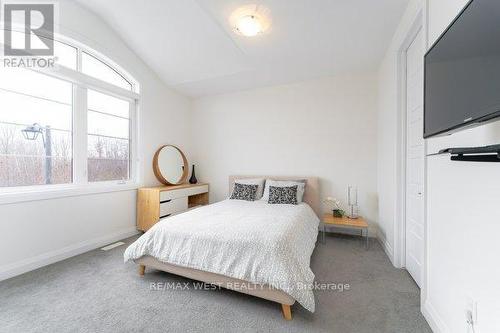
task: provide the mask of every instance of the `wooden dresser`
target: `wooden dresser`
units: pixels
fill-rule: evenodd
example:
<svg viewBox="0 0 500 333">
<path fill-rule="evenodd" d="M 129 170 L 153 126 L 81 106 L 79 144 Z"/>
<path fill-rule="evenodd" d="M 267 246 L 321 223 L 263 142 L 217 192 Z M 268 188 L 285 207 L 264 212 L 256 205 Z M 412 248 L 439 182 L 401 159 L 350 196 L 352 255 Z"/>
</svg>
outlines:
<svg viewBox="0 0 500 333">
<path fill-rule="evenodd" d="M 146 231 L 150 228 L 162 218 L 170 216 L 186 211 L 191 208 L 201 205 L 207 205 L 209 202 L 209 185 L 206 183 L 200 183 L 196 184 L 186 184 L 171 186 L 164 186 L 144 188 L 138 189 L 137 204 L 137 230 Z"/>
</svg>

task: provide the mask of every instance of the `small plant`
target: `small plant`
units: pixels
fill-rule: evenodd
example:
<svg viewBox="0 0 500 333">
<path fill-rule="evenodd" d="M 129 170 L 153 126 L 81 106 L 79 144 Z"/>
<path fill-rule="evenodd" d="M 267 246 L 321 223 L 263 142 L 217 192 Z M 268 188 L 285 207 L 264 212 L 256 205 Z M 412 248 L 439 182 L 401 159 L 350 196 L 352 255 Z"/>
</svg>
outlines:
<svg viewBox="0 0 500 333">
<path fill-rule="evenodd" d="M 342 209 L 342 205 L 340 201 L 340 200 L 337 199 L 332 197 L 327 197 L 324 201 L 324 203 L 328 205 L 333 211 L 333 216 L 336 217 L 341 217 L 345 215 L 345 211 Z"/>
</svg>

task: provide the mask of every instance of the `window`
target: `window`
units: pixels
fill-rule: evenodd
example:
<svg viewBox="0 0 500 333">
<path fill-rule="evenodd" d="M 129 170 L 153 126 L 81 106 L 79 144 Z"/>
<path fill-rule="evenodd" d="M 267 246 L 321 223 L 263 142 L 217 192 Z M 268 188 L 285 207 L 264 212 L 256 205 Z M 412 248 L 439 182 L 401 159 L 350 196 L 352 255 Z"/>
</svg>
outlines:
<svg viewBox="0 0 500 333">
<path fill-rule="evenodd" d="M 129 178 L 129 151 L 130 147 L 129 138 L 130 127 L 129 112 L 130 106 L 128 102 L 114 97 L 91 90 L 88 91 L 88 181 L 93 182 L 107 180 L 124 180 Z"/>
<path fill-rule="evenodd" d="M 54 41 L 54 52 L 57 59 L 56 64 L 75 70 L 77 70 L 77 50 L 76 48 L 66 44 L 58 41 Z"/>
<path fill-rule="evenodd" d="M 29 185 L 72 183 L 72 84 L 64 81 L 31 71 L 23 69 L 9 69 L 1 68 L 0 74 L 0 187 Z M 31 134 L 25 131 L 31 126 Z"/>
<path fill-rule="evenodd" d="M 95 57 L 85 52 L 82 52 L 82 72 L 89 75 L 97 78 L 104 81 L 123 88 L 128 90 L 132 90 L 132 84 L 125 79 L 124 77 L 111 67 Z"/>
<path fill-rule="evenodd" d="M 110 62 L 99 58 L 96 52 L 80 46 L 66 40 L 55 40 L 55 51 L 58 67 L 49 70 L 39 71 L 35 69 L 12 68 L 0 67 L 0 189 L 21 188 L 24 186 L 68 184 L 87 186 L 101 182 L 108 184 L 121 184 L 135 181 L 136 167 L 131 161 L 135 155 L 133 142 L 136 114 L 136 107 L 139 96 L 136 92 L 138 86 L 132 78 Z"/>
<path fill-rule="evenodd" d="M 54 40 L 54 55 L 56 59 L 56 64 L 75 70 L 77 70 L 78 65 L 77 64 L 78 60 L 77 56 L 78 52 L 77 48 L 70 45 L 61 41 Z M 12 31 L 11 37 L 12 39 L 12 44 L 15 45 L 17 44 L 24 45 L 25 36 L 24 32 Z M 42 40 L 46 40 L 49 38 L 39 37 Z M 2 37 L 4 31 L 2 29 Z M 0 42 L 3 42 L 3 38 L 1 41 Z"/>
</svg>

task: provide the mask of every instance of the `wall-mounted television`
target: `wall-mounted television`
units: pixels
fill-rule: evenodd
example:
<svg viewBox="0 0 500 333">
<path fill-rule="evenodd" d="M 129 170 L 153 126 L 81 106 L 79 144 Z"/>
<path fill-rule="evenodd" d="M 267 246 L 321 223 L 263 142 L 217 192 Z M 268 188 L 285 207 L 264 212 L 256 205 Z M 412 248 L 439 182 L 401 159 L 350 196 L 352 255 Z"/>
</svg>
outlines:
<svg viewBox="0 0 500 333">
<path fill-rule="evenodd" d="M 468 4 L 425 55 L 424 104 L 424 138 L 444 134 L 448 134 L 465 127 L 477 125 L 494 119 L 500 116 L 500 0 L 472 0 Z"/>
</svg>

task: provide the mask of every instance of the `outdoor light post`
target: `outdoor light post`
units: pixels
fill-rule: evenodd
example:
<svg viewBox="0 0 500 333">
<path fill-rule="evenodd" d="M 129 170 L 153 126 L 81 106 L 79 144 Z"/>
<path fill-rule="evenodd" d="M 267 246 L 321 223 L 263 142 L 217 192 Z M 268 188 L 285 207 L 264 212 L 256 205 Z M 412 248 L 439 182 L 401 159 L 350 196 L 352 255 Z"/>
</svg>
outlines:
<svg viewBox="0 0 500 333">
<path fill-rule="evenodd" d="M 45 152 L 45 180 L 46 184 L 51 184 L 52 167 L 52 163 L 51 154 L 52 156 L 51 147 L 51 131 L 50 126 L 43 127 L 37 123 L 27 127 L 21 131 L 25 139 L 33 141 L 37 139 L 38 135 L 41 134 Z"/>
</svg>

